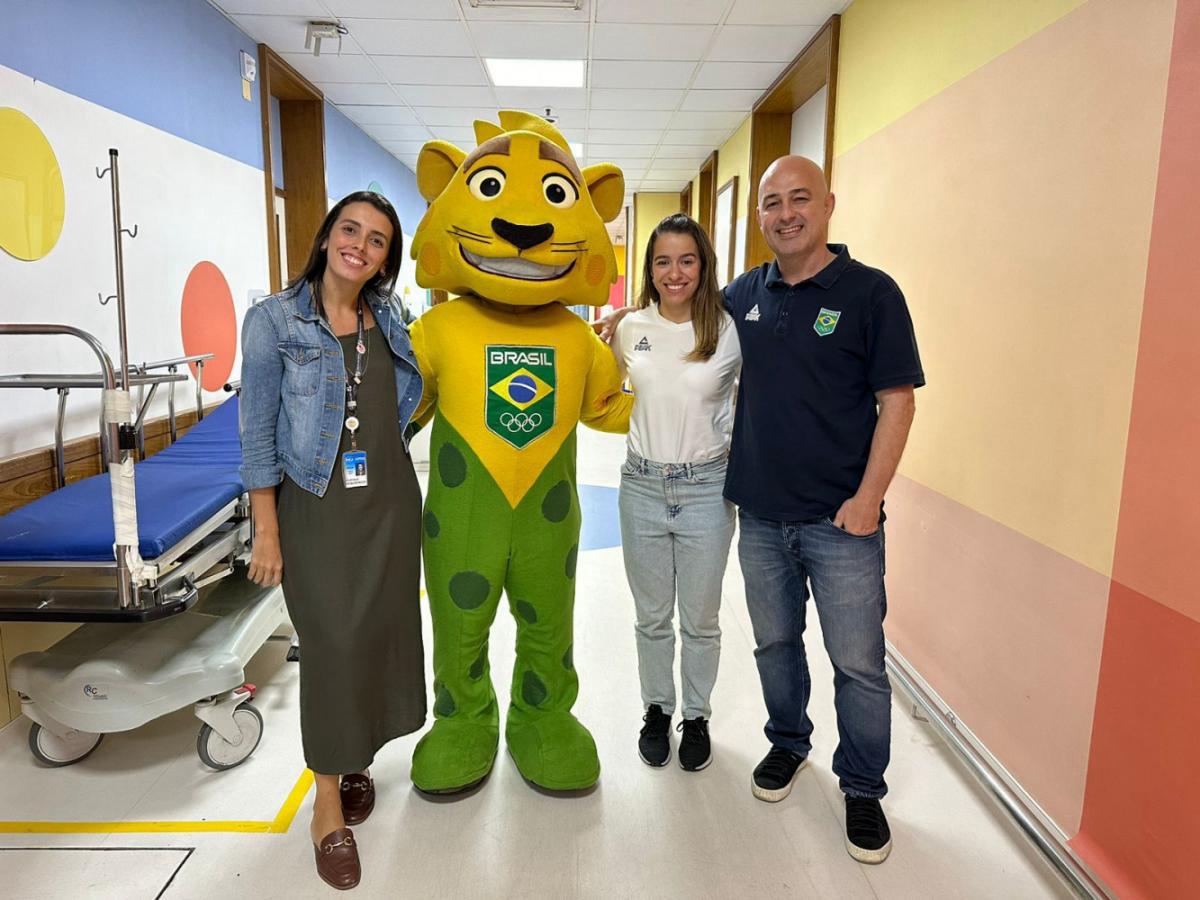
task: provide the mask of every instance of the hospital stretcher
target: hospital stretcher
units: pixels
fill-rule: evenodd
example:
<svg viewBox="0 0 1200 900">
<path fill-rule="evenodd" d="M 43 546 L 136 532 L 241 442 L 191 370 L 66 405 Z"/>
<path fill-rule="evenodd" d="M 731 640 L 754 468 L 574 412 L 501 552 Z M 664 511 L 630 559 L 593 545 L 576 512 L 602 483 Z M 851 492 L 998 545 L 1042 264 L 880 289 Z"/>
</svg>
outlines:
<svg viewBox="0 0 1200 900">
<path fill-rule="evenodd" d="M 117 469 L 68 485 L 0 518 L 0 619 L 88 622 L 46 651 L 22 655 L 12 662 L 8 682 L 20 695 L 23 713 L 34 722 L 29 739 L 33 755 L 49 765 L 64 765 L 80 760 L 97 747 L 104 733 L 129 730 L 190 704 L 203 723 L 196 747 L 202 761 L 216 769 L 230 768 L 250 756 L 262 733 L 262 718 L 249 703 L 254 689 L 245 684 L 244 665 L 287 618 L 280 588 L 262 589 L 245 580 L 243 565 L 249 554 L 251 532 L 247 497 L 239 477 L 238 400 L 234 396 L 215 409 L 178 441 L 135 467 L 140 584 L 128 591 L 124 606 L 115 581 L 124 576 L 115 565 L 111 477 L 121 477 Z"/>
<path fill-rule="evenodd" d="M 71 337 L 86 343 L 100 367 L 99 374 L 0 375 L 0 387 L 57 389 L 56 491 L 0 517 L 0 620 L 61 621 L 85 623 L 46 651 L 21 655 L 10 665 L 9 680 L 31 722 L 29 746 L 36 757 L 49 765 L 68 765 L 90 755 L 107 732 L 126 731 L 190 704 L 203 723 L 196 745 L 201 761 L 220 770 L 240 764 L 255 750 L 262 733 L 262 717 L 250 704 L 255 688 L 245 683 L 245 664 L 286 619 L 280 588 L 260 588 L 247 581 L 241 567 L 249 558 L 252 533 L 248 497 L 237 473 L 241 459 L 236 396 L 205 417 L 197 378 L 197 425 L 176 442 L 173 391 L 179 365 L 209 358 L 210 353 L 130 366 L 124 290 L 123 236 L 136 237 L 137 230 L 122 227 L 117 149 L 109 149 L 109 167 L 95 175 L 111 178 L 117 323 L 120 352 L 118 367 L 94 335 L 65 324 L 0 323 L 0 336 Z M 66 486 L 62 440 L 64 403 L 71 388 L 101 388 L 100 443 L 103 473 Z M 172 445 L 142 463 L 144 416 L 159 383 L 167 383 Z M 130 387 L 151 390 L 135 407 Z M 168 374 L 149 376 L 149 370 L 163 368 Z"/>
</svg>

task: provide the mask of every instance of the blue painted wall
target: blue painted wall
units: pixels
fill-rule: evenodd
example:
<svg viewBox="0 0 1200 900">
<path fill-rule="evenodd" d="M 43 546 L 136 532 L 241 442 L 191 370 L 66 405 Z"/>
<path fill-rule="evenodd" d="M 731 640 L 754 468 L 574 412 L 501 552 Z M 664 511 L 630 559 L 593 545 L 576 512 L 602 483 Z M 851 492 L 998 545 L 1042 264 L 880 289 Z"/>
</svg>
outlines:
<svg viewBox="0 0 1200 900">
<path fill-rule="evenodd" d="M 263 164 L 258 80 L 252 86 L 251 102 L 242 98 L 240 50 L 257 59 L 257 44 L 202 0 L 0 0 L 0 19 L 6 24 L 8 37 L 0 43 L 0 64 L 87 100 L 261 169 Z M 427 205 L 418 193 L 414 174 L 327 102 L 325 106 L 327 194 L 336 199 L 377 182 L 399 212 L 404 230 L 412 235 Z M 282 157 L 274 159 L 277 187 L 284 187 Z M 278 103 L 273 101 L 269 121 L 278 139 Z"/>
<path fill-rule="evenodd" d="M 252 85 L 251 102 L 242 101 L 240 49 L 258 59 L 258 49 L 254 42 L 203 0 L 0 0 L 0 14 L 9 35 L 0 45 L 0 64 L 77 96 L 260 169 L 263 165 L 263 142 L 257 81 Z M 335 200 L 377 181 L 398 212 L 405 231 L 412 235 L 425 212 L 425 201 L 416 190 L 416 175 L 327 102 L 325 106 L 325 190 Z M 275 159 L 276 187 L 283 187 L 283 156 Z M 271 103 L 270 123 L 278 138 L 278 103 Z"/>
<path fill-rule="evenodd" d="M 391 201 L 399 214 L 404 231 L 412 236 L 425 211 L 426 203 L 417 190 L 415 174 L 384 149 L 330 104 L 325 103 L 326 186 L 328 195 L 337 200 L 352 192 L 368 189 L 372 182 L 378 182 L 382 189 L 381 193 Z"/>
<path fill-rule="evenodd" d="M 0 44 L 0 64 L 67 92 L 256 167 L 263 168 L 258 81 L 254 82 L 250 101 L 243 100 L 239 50 L 257 58 L 256 44 L 203 0 L 6 0 L 0 6 L 6 37 Z"/>
</svg>

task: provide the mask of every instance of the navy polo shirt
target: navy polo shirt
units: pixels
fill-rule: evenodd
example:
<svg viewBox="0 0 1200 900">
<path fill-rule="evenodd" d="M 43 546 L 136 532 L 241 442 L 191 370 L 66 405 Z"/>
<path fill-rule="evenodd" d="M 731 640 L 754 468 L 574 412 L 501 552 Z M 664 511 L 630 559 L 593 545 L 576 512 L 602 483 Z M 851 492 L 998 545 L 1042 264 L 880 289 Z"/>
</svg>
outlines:
<svg viewBox="0 0 1200 900">
<path fill-rule="evenodd" d="M 878 414 L 875 392 L 892 387 L 925 384 L 910 315 L 900 289 L 888 275 L 852 259 L 844 245 L 828 245 L 836 258 L 814 276 L 793 286 L 784 281 L 775 261 L 742 274 L 725 288 L 726 307 L 736 326 L 743 357 L 725 496 L 753 515 L 780 521 L 808 521 L 834 515 L 843 502 L 855 494 L 864 475 Z"/>
</svg>

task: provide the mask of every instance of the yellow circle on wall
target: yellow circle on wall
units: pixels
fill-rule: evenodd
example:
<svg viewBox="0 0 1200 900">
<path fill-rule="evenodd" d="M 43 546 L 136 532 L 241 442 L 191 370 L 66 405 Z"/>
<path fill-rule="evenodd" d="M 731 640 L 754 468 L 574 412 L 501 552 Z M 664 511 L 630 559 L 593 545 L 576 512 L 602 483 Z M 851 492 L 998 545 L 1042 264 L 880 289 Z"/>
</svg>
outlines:
<svg viewBox="0 0 1200 900">
<path fill-rule="evenodd" d="M 6 137 L 0 142 L 0 248 L 21 260 L 37 260 L 49 253 L 58 241 L 64 221 L 65 193 L 58 161 L 50 144 L 41 130 L 29 117 L 15 108 L 0 108 L 0 133 Z"/>
</svg>

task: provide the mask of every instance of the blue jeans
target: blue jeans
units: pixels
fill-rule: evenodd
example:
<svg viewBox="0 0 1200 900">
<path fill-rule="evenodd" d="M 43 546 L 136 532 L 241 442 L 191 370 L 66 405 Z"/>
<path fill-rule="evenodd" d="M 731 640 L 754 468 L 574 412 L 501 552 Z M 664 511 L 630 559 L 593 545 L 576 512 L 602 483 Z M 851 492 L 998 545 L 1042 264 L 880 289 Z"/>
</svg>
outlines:
<svg viewBox="0 0 1200 900">
<path fill-rule="evenodd" d="M 835 708 L 840 739 L 832 763 L 844 794 L 878 799 L 888 791 L 883 777 L 890 758 L 890 686 L 885 672 L 883 620 L 886 614 L 883 525 L 872 535 L 860 537 L 844 532 L 827 519 L 810 522 L 780 522 L 757 517 L 741 510 L 739 554 L 756 645 L 755 654 L 768 715 L 765 733 L 773 745 L 808 756 L 813 725 L 807 713 L 811 684 L 803 640 L 807 602 L 810 588 L 819 614 L 826 649 L 834 668 Z"/>
<path fill-rule="evenodd" d="M 676 693 L 673 675 L 675 642 L 674 611 L 678 600 L 681 642 L 682 712 L 684 718 L 711 718 L 710 697 L 717 675 L 720 651 L 719 613 L 722 582 L 734 529 L 734 505 L 723 498 L 726 458 L 695 464 L 666 464 L 648 461 L 631 452 L 621 471 L 619 506 L 625 568 L 636 609 L 636 634 L 643 707 L 658 703 L 669 716 L 676 709 Z"/>
</svg>

